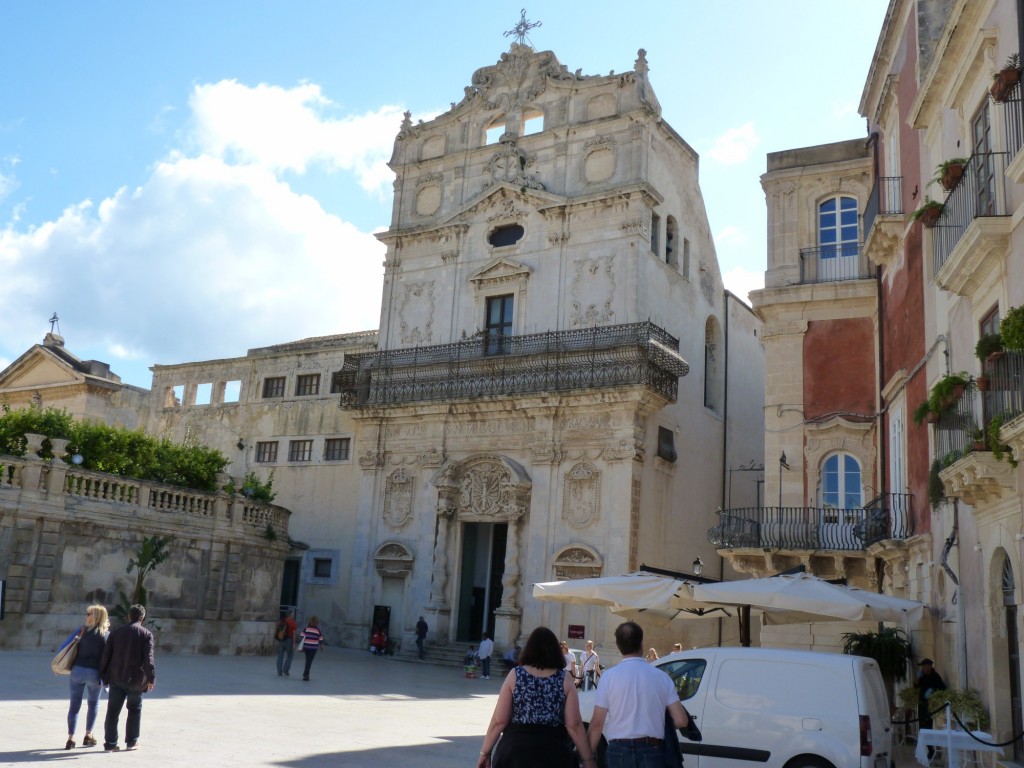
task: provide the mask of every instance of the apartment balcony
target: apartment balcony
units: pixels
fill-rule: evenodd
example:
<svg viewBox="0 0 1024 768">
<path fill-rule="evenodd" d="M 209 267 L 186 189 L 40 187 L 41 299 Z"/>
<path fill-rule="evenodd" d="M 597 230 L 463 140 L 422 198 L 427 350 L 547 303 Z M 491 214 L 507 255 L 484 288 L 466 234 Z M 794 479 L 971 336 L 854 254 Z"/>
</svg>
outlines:
<svg viewBox="0 0 1024 768">
<path fill-rule="evenodd" d="M 1019 82 L 1012 87 L 1005 101 L 996 103 L 996 109 L 1002 112 L 1005 139 L 1008 156 L 1011 162 L 1007 170 L 1009 178 L 1017 183 L 1024 183 L 1024 154 L 1019 153 L 1024 144 L 1024 104 L 1022 100 L 1021 84 Z"/>
<path fill-rule="evenodd" d="M 986 373 L 989 379 L 989 390 L 986 394 L 989 419 L 999 419 L 1000 429 L 1000 440 L 1013 451 L 1016 460 L 1024 460 L 1024 352 L 1016 351 L 1006 351 L 1000 359 L 986 363 Z"/>
<path fill-rule="evenodd" d="M 933 268 L 936 284 L 943 289 L 969 298 L 994 270 L 999 270 L 1003 256 L 1008 250 L 1011 227 L 1005 180 L 1009 154 L 1004 152 L 974 154 L 968 161 L 963 177 L 947 197 L 943 211 L 932 231 Z"/>
<path fill-rule="evenodd" d="M 857 552 L 884 540 L 904 540 L 913 535 L 912 495 L 907 494 L 882 494 L 861 508 L 843 509 L 828 507 L 762 507 L 719 510 L 720 523 L 708 531 L 708 541 L 720 549 L 740 549 Z"/>
<path fill-rule="evenodd" d="M 983 506 L 1015 491 L 1015 482 L 1011 464 L 991 451 L 986 437 L 987 425 L 996 415 L 996 409 L 1001 407 L 1000 402 L 1013 402 L 1015 394 L 1008 391 L 997 391 L 996 387 L 1006 385 L 1005 380 L 997 385 L 990 374 L 989 391 L 981 392 L 973 385 L 966 388 L 962 396 L 942 413 L 934 426 L 935 459 L 940 463 L 939 475 L 948 497 L 954 497 L 973 507 Z M 1018 389 L 1016 399 L 1021 397 Z"/>
<path fill-rule="evenodd" d="M 864 245 L 864 253 L 868 261 L 878 266 L 890 266 L 895 262 L 900 238 L 905 222 L 902 200 L 902 177 L 877 177 L 867 202 L 863 217 L 863 229 L 866 234 Z"/>
<path fill-rule="evenodd" d="M 844 243 L 800 249 L 800 284 L 809 284 L 869 279 L 874 277 L 874 270 L 864 254 L 863 243 Z"/>
<path fill-rule="evenodd" d="M 364 408 L 502 396 L 608 389 L 629 386 L 644 386 L 672 402 L 676 401 L 679 377 L 687 374 L 689 367 L 678 351 L 678 340 L 651 322 L 637 323 L 515 336 L 479 336 L 449 344 L 347 355 L 339 378 L 342 408 Z"/>
</svg>

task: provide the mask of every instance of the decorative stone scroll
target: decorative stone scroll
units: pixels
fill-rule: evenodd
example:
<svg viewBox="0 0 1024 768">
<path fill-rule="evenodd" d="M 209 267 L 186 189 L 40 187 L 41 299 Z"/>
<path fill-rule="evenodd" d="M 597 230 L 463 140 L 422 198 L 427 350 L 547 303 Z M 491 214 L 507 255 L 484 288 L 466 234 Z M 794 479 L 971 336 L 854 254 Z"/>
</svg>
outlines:
<svg viewBox="0 0 1024 768">
<path fill-rule="evenodd" d="M 564 480 L 562 518 L 570 526 L 578 529 L 587 527 L 599 518 L 601 495 L 601 472 L 588 461 L 576 463 L 566 474 Z"/>
<path fill-rule="evenodd" d="M 406 577 L 411 574 L 414 556 L 406 546 L 398 542 L 391 542 L 383 543 L 376 551 L 374 555 L 374 562 L 376 570 L 383 576 L 392 577 Z"/>
<path fill-rule="evenodd" d="M 568 580 L 582 578 L 598 577 L 602 575 L 603 567 L 603 560 L 594 550 L 584 544 L 575 544 L 566 547 L 556 554 L 553 562 L 554 580 Z"/>
<path fill-rule="evenodd" d="M 390 527 L 397 529 L 405 525 L 413 517 L 413 509 L 415 482 L 415 478 L 408 476 L 404 468 L 398 468 L 386 479 L 383 518 Z"/>
</svg>

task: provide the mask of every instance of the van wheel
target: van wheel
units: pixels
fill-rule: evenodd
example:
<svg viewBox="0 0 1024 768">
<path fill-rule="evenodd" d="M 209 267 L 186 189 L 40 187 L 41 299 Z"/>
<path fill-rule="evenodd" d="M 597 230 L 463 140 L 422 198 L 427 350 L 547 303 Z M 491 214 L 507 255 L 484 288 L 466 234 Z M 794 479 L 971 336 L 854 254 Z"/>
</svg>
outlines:
<svg viewBox="0 0 1024 768">
<path fill-rule="evenodd" d="M 785 768 L 835 768 L 831 762 L 819 757 L 811 755 L 797 756 L 791 760 L 786 764 Z"/>
</svg>

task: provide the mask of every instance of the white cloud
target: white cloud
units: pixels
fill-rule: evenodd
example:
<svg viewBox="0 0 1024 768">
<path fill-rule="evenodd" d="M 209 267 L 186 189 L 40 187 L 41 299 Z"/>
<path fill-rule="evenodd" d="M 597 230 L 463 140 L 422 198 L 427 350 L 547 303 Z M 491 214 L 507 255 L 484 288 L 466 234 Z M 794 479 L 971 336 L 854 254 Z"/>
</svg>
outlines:
<svg viewBox="0 0 1024 768">
<path fill-rule="evenodd" d="M 749 305 L 750 301 L 748 295 L 750 291 L 764 288 L 764 272 L 748 270 L 741 267 L 736 267 L 726 271 L 723 275 L 723 281 L 725 288 L 740 298 Z"/>
<path fill-rule="evenodd" d="M 745 162 L 755 147 L 760 143 L 760 139 L 756 132 L 752 122 L 748 122 L 737 128 L 730 128 L 715 140 L 707 154 L 713 159 L 723 164 L 730 165 Z"/>
<path fill-rule="evenodd" d="M 261 84 L 252 88 L 231 79 L 216 83 L 196 86 L 189 101 L 193 114 L 190 139 L 199 153 L 234 162 L 259 165 L 277 173 L 287 171 L 304 174 L 311 165 L 318 165 L 330 171 L 346 171 L 354 173 L 363 189 L 379 194 L 388 191 L 393 176 L 387 165 L 402 118 L 402 107 L 384 106 L 373 112 L 337 118 L 331 116 L 337 106 L 323 95 L 319 86 L 309 83 L 290 88 Z"/>
<path fill-rule="evenodd" d="M 742 245 L 746 243 L 747 239 L 743 231 L 739 226 L 731 225 L 722 229 L 715 237 L 715 242 L 717 247 L 736 245 Z"/>
<path fill-rule="evenodd" d="M 173 159 L 158 165 L 145 184 L 133 190 L 122 189 L 96 206 L 87 201 L 68 208 L 56 220 L 22 232 L 10 227 L 0 233 L 0 263 L 6 278 L 0 282 L 0 323 L 5 329 L 8 354 L 38 342 L 40 321 L 57 308 L 70 349 L 99 346 L 109 358 L 166 364 L 244 354 L 247 348 L 312 336 L 378 327 L 384 247 L 372 236 L 325 212 L 314 198 L 298 194 L 264 168 L 255 165 L 233 166 L 211 157 Z"/>
<path fill-rule="evenodd" d="M 0 201 L 2 201 L 18 187 L 19 183 L 13 169 L 17 166 L 20 161 L 17 156 L 7 156 L 0 159 Z M 5 172 L 5 167 L 11 169 Z"/>
</svg>

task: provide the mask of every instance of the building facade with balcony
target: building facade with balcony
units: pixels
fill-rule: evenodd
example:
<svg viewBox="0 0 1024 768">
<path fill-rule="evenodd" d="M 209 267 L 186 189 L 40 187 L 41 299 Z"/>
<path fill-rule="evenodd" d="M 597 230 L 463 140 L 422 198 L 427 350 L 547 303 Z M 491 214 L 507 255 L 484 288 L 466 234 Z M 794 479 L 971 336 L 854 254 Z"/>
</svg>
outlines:
<svg viewBox="0 0 1024 768">
<path fill-rule="evenodd" d="M 643 50 L 627 73 L 604 76 L 574 75 L 551 54 L 514 43 L 496 64 L 476 71 L 462 101 L 432 121 L 402 124 L 390 164 L 397 176 L 391 227 L 379 236 L 387 246 L 379 344 L 373 353 L 348 356 L 342 374 L 342 402 L 355 421 L 361 482 L 350 591 L 365 615 L 376 604 L 400 606 L 405 617 L 426 616 L 432 639 L 470 641 L 488 631 L 502 647 L 540 623 L 568 637 L 571 625 L 614 653 L 607 610 L 539 603 L 529 595 L 532 582 L 623 573 L 645 564 L 684 570 L 697 557 L 715 557 L 703 534 L 724 494 L 727 468 L 761 458 L 761 325 L 746 306 L 724 291 L 698 183 L 698 155 L 661 117 Z M 693 644 L 716 639 L 717 626 L 694 627 Z"/>
</svg>

